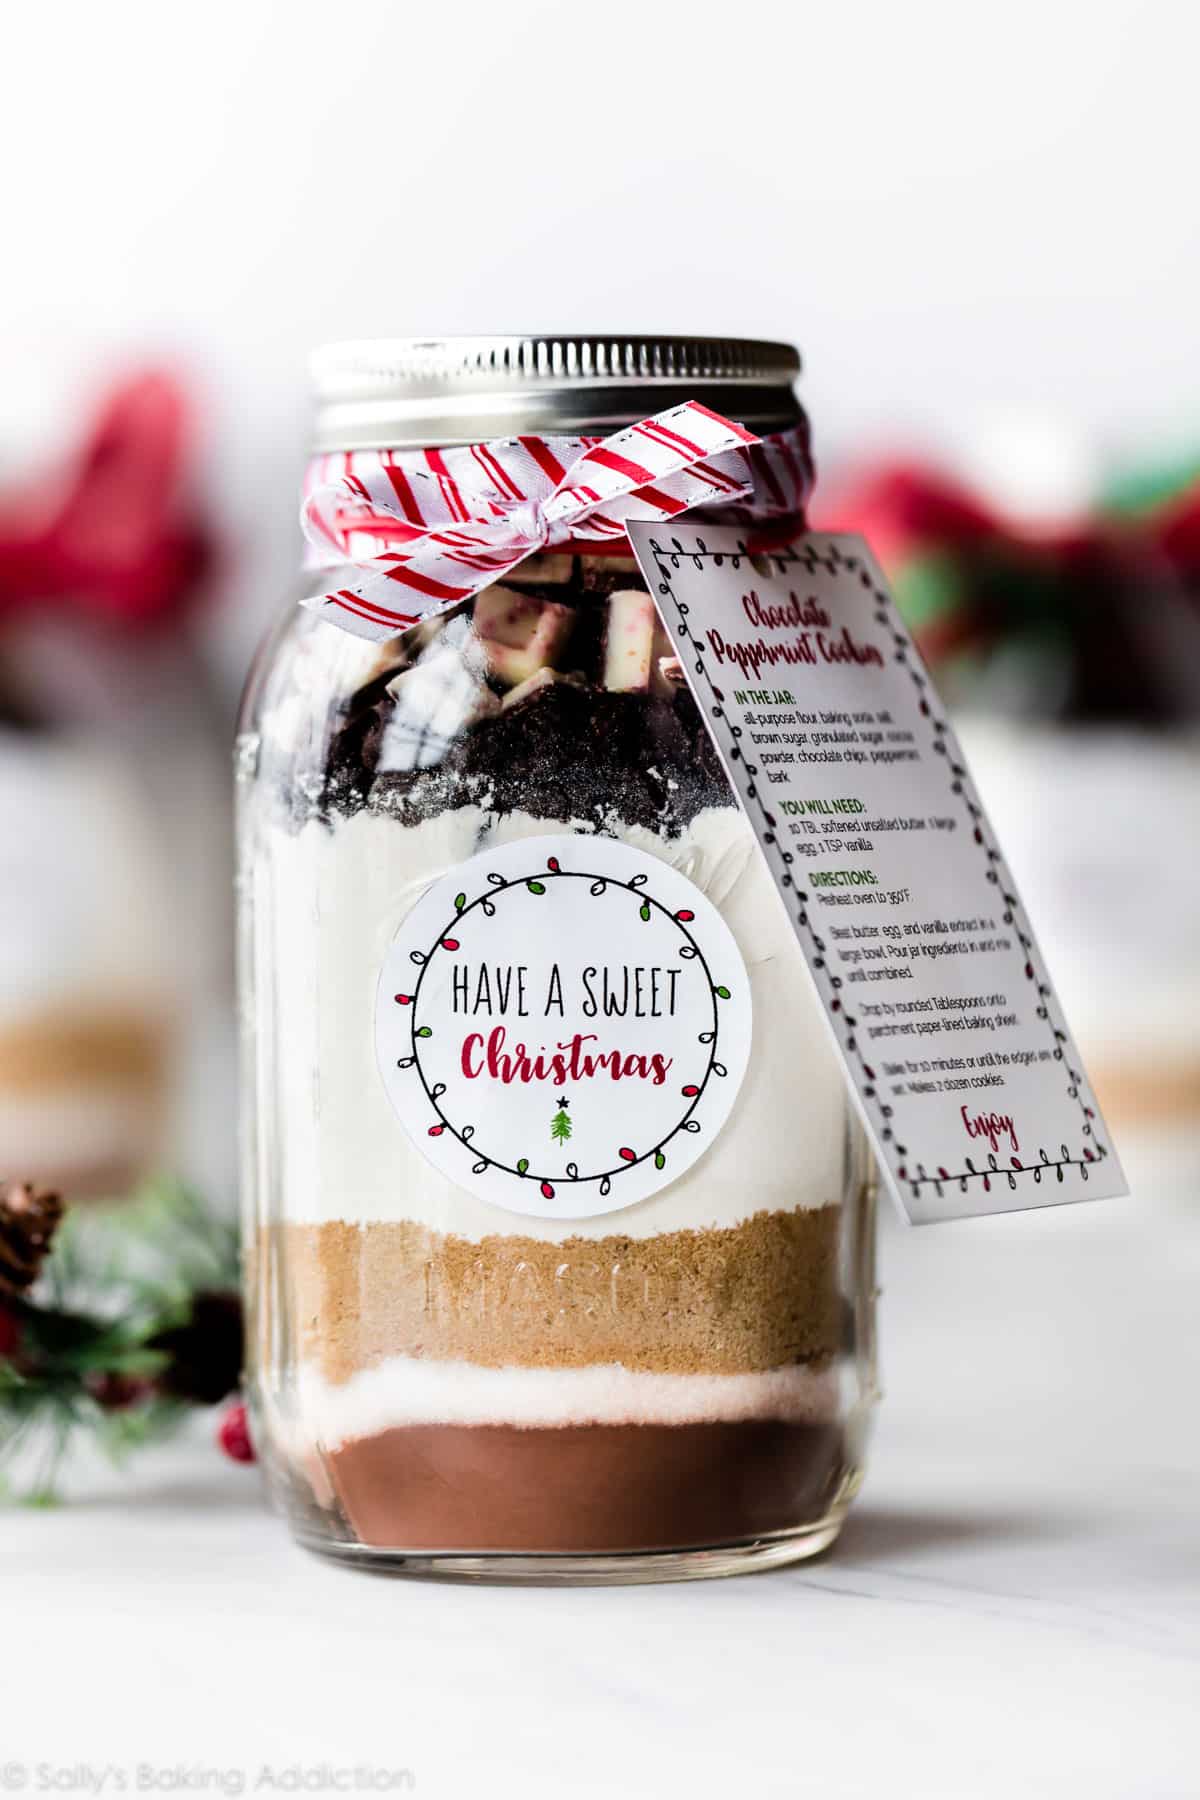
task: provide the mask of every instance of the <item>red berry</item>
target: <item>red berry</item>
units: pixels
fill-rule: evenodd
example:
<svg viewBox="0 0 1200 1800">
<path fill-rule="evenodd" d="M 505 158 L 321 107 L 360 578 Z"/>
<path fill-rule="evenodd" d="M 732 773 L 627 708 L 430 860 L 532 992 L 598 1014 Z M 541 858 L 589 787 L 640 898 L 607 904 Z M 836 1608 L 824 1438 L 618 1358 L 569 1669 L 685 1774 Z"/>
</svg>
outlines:
<svg viewBox="0 0 1200 1800">
<path fill-rule="evenodd" d="M 250 1463 L 256 1460 L 255 1453 L 249 1430 L 246 1407 L 242 1402 L 236 1402 L 227 1408 L 220 1421 L 217 1437 L 218 1445 L 232 1460 L 243 1463 Z"/>
<path fill-rule="evenodd" d="M 10 1359 L 18 1347 L 21 1335 L 21 1327 L 16 1317 L 6 1308 L 0 1306 L 0 1359 Z"/>
<path fill-rule="evenodd" d="M 106 1411 L 122 1411 L 130 1408 L 147 1398 L 151 1390 L 150 1383 L 143 1379 L 111 1371 L 88 1378 L 87 1385 L 92 1398 Z"/>
</svg>

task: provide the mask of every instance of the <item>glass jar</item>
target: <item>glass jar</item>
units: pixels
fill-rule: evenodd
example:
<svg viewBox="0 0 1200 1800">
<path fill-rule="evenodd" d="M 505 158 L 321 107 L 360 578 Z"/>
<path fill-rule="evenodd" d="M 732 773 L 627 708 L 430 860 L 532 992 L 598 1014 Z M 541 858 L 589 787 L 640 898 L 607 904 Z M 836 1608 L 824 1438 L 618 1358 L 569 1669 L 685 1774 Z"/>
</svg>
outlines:
<svg viewBox="0 0 1200 1800">
<path fill-rule="evenodd" d="M 291 606 L 259 655 L 244 702 L 238 749 L 249 1376 L 256 1439 L 273 1490 L 303 1544 L 337 1557 L 425 1574 L 519 1580 L 620 1581 L 728 1573 L 812 1555 L 833 1541 L 860 1478 L 874 1383 L 872 1167 L 821 1012 L 785 914 L 623 536 L 541 550 L 469 599 L 382 643 L 368 642 Z M 439 467 L 429 448 L 542 432 L 558 457 L 687 397 L 805 447 L 792 350 L 759 344 L 574 339 L 353 346 L 320 359 L 322 455 L 389 449 L 398 468 Z"/>
</svg>

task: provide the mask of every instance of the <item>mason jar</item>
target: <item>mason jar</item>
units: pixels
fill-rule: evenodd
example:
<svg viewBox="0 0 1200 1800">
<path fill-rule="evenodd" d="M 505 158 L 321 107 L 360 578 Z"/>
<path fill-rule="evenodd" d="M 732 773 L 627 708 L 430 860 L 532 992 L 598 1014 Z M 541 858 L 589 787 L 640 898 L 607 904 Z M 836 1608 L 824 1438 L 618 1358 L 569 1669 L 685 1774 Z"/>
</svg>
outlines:
<svg viewBox="0 0 1200 1800">
<path fill-rule="evenodd" d="M 873 1171 L 825 1022 L 788 920 L 612 507 L 545 541 L 488 583 L 392 632 L 289 603 L 257 658 L 243 705 L 238 743 L 248 1369 L 255 1436 L 273 1493 L 302 1543 L 336 1558 L 429 1575 L 527 1581 L 624 1581 L 724 1574 L 813 1555 L 834 1540 L 859 1481 L 874 1390 Z M 560 489 L 576 458 L 684 402 L 738 422 L 747 448 L 710 469 L 745 467 L 754 490 L 724 515 L 800 530 L 811 470 L 791 348 L 725 340 L 501 339 L 346 345 L 319 354 L 314 486 L 358 495 L 388 477 L 402 558 L 430 522 L 500 517 L 506 481 L 529 504 L 522 468 Z M 311 560 L 299 596 L 352 596 L 363 544 L 392 542 L 378 520 Z"/>
</svg>

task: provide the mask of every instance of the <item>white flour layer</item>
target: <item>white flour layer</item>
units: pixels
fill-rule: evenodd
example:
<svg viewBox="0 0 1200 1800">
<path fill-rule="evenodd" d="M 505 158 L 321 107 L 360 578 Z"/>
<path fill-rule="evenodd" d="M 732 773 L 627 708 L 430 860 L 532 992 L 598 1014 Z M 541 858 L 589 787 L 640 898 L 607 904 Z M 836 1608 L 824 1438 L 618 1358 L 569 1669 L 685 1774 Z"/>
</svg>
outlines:
<svg viewBox="0 0 1200 1800">
<path fill-rule="evenodd" d="M 309 1364 L 299 1368 L 294 1427 L 298 1436 L 327 1448 L 400 1426 L 441 1424 L 466 1425 L 498 1424 L 528 1428 L 594 1424 L 688 1424 L 766 1419 L 808 1424 L 832 1421 L 839 1413 L 839 1379 L 836 1369 L 816 1371 L 799 1366 L 737 1375 L 704 1374 L 688 1375 L 631 1371 L 615 1364 L 568 1369 L 511 1367 L 489 1368 L 474 1364 L 396 1357 L 338 1384 L 327 1383 Z"/>
<path fill-rule="evenodd" d="M 755 1014 L 749 1068 L 730 1118 L 708 1152 L 678 1180 L 631 1208 L 594 1220 L 550 1220 L 514 1214 L 467 1192 L 434 1169 L 412 1144 L 386 1096 L 375 1061 L 374 1016 L 380 965 L 401 920 L 429 884 L 480 851 L 523 838 L 562 833 L 564 824 L 516 813 L 503 819 L 472 805 L 411 827 L 364 811 L 328 824 L 313 820 L 296 832 L 271 828 L 254 874 L 255 954 L 260 981 L 275 983 L 260 1016 L 276 1015 L 275 1041 L 258 1043 L 258 1079 L 264 1116 L 274 1084 L 282 1127 L 276 1154 L 282 1173 L 278 1216 L 301 1222 L 410 1220 L 472 1240 L 513 1230 L 544 1241 L 621 1233 L 642 1239 L 666 1231 L 735 1225 L 760 1211 L 824 1206 L 841 1200 L 844 1177 L 847 1106 L 843 1078 L 788 920 L 743 816 L 734 807 L 707 809 L 678 840 L 622 827 L 621 840 L 676 867 L 696 884 L 727 920 L 749 970 Z"/>
</svg>

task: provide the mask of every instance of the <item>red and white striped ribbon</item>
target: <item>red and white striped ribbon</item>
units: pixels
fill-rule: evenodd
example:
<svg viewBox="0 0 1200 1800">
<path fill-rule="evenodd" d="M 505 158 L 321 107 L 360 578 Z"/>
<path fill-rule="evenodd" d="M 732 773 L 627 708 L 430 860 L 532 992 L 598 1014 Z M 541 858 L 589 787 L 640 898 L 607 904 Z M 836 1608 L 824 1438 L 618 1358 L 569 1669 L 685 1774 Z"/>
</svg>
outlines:
<svg viewBox="0 0 1200 1800">
<path fill-rule="evenodd" d="M 695 401 L 688 401 L 605 438 L 525 436 L 420 452 L 354 451 L 315 459 L 307 479 L 301 517 L 312 569 L 358 567 L 357 577 L 331 591 L 316 592 L 305 604 L 356 635 L 380 641 L 466 599 L 543 549 L 617 550 L 628 520 L 663 520 L 695 508 L 736 508 L 728 516 L 760 520 L 803 513 L 813 480 L 807 433 L 802 426 L 761 439 Z"/>
</svg>

